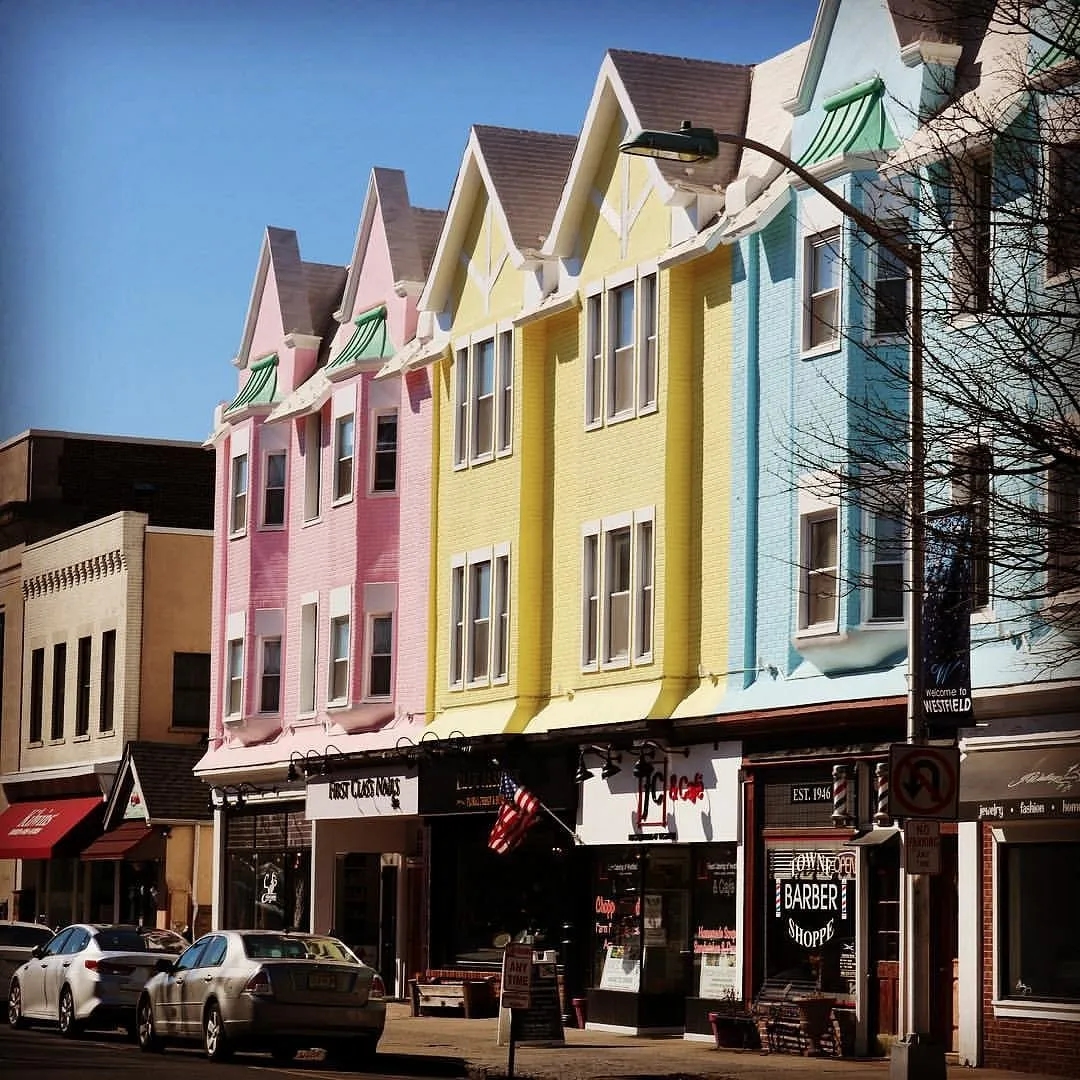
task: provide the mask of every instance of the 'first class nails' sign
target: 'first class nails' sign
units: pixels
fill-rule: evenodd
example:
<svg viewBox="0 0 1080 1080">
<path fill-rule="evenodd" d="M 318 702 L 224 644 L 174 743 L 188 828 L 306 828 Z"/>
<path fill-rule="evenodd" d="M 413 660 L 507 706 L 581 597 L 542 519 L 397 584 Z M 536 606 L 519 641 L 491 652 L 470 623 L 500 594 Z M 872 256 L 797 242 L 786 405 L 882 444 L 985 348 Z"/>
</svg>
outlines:
<svg viewBox="0 0 1080 1080">
<path fill-rule="evenodd" d="M 400 771 L 382 770 L 355 774 L 314 778 L 308 782 L 306 800 L 306 817 L 311 820 L 323 820 L 417 815 L 418 811 L 418 779 L 416 775 L 407 775 Z"/>
</svg>

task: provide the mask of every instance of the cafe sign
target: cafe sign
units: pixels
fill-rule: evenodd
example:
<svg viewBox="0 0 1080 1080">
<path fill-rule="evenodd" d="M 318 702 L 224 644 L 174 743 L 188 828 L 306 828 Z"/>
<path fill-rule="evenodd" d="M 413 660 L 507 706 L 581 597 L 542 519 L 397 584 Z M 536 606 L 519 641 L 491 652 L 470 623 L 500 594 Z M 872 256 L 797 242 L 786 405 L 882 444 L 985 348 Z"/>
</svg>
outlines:
<svg viewBox="0 0 1080 1080">
<path fill-rule="evenodd" d="M 322 820 L 368 818 L 392 816 L 410 816 L 418 814 L 418 779 L 416 775 L 408 775 L 400 770 L 388 769 L 361 773 L 314 778 L 309 781 L 306 794 L 306 817 L 310 820 Z"/>
</svg>

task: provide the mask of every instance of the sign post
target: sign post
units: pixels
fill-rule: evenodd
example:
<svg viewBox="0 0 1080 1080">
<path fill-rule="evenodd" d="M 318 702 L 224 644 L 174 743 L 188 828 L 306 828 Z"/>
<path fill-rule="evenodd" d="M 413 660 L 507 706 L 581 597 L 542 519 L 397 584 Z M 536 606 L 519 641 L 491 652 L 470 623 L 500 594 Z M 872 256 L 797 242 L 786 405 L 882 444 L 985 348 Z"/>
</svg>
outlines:
<svg viewBox="0 0 1080 1080">
<path fill-rule="evenodd" d="M 509 1027 L 507 1080 L 513 1080 L 514 1074 L 515 1040 L 515 1025 L 513 1021 L 514 1010 L 524 1010 L 530 1008 L 531 1000 L 533 958 L 533 945 L 526 943 L 510 943 L 504 948 L 501 987 L 501 1007 L 511 1011 L 511 1021 Z"/>
</svg>

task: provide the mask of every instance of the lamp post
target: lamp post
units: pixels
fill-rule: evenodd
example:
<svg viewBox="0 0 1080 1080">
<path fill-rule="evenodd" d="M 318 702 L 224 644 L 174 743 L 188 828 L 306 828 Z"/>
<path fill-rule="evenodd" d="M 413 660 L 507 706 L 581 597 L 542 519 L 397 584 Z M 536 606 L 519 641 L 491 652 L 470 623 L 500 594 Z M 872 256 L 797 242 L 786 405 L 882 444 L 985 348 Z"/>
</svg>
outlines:
<svg viewBox="0 0 1080 1080">
<path fill-rule="evenodd" d="M 685 120 L 678 131 L 643 131 L 619 146 L 622 153 L 691 163 L 717 158 L 721 143 L 755 151 L 777 162 L 853 222 L 875 242 L 890 252 L 910 273 L 909 445 L 910 475 L 909 488 L 911 601 L 908 620 L 907 737 L 909 742 L 924 741 L 925 730 L 921 720 L 923 673 L 921 615 L 924 587 L 925 523 L 922 278 L 921 245 L 903 241 L 785 154 L 772 147 L 745 136 L 695 126 Z M 928 901 L 926 876 L 905 875 L 905 955 L 901 970 L 903 1012 L 901 1025 L 909 1034 L 894 1048 L 890 1071 L 891 1080 L 908 1075 L 924 1080 L 946 1077 L 944 1050 L 933 1046 L 928 1039 L 930 996 Z"/>
</svg>

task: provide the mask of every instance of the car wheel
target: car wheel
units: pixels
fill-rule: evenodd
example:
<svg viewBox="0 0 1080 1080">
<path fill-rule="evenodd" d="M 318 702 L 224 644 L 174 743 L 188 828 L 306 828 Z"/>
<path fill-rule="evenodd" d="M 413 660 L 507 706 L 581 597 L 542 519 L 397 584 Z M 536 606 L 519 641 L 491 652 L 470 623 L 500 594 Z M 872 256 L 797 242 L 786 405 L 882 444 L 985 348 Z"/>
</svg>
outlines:
<svg viewBox="0 0 1080 1080">
<path fill-rule="evenodd" d="M 17 980 L 12 980 L 9 991 L 8 1012 L 8 1023 L 14 1029 L 22 1029 L 29 1025 L 22 1013 L 21 987 Z"/>
<path fill-rule="evenodd" d="M 164 1049 L 164 1044 L 157 1034 L 154 1026 L 152 1005 L 148 997 L 144 996 L 139 1003 L 137 1011 L 137 1036 L 140 1049 L 147 1053 L 161 1053 Z"/>
<path fill-rule="evenodd" d="M 225 1061 L 231 1056 L 231 1048 L 228 1043 L 219 1006 L 216 1002 L 211 1002 L 207 1007 L 204 1017 L 203 1029 L 204 1039 L 204 1049 L 209 1060 L 216 1061 Z"/>
<path fill-rule="evenodd" d="M 293 1044 L 286 1043 L 274 1045 L 271 1049 L 271 1056 L 274 1062 L 280 1064 L 287 1064 L 293 1061 L 299 1052 L 299 1047 Z"/>
<path fill-rule="evenodd" d="M 74 1038 L 80 1034 L 81 1026 L 77 1019 L 72 993 L 69 987 L 65 985 L 60 994 L 58 1010 L 58 1019 L 60 1034 L 67 1038 Z"/>
</svg>

